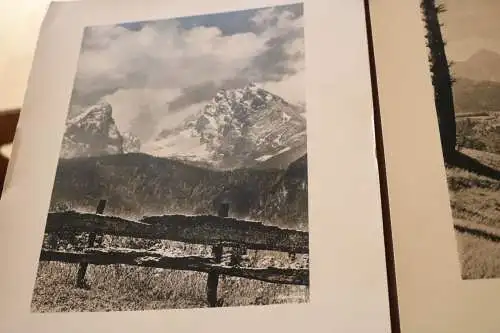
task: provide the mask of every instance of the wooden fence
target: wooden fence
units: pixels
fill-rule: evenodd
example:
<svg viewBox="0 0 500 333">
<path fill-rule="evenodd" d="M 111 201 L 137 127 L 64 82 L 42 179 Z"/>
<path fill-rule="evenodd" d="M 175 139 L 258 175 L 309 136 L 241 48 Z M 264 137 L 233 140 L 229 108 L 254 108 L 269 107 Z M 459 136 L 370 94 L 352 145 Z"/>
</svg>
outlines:
<svg viewBox="0 0 500 333">
<path fill-rule="evenodd" d="M 89 264 L 98 265 L 120 264 L 176 270 L 194 271 L 207 273 L 207 300 L 210 307 L 217 307 L 220 303 L 217 298 L 217 291 L 220 274 L 281 284 L 309 285 L 309 269 L 269 267 L 265 268 L 243 267 L 239 265 L 241 257 L 249 250 L 264 250 L 286 252 L 292 255 L 308 253 L 309 236 L 307 232 L 279 228 L 259 223 L 228 218 L 229 204 L 222 204 L 217 216 L 195 216 L 173 215 L 144 217 L 139 222 L 112 216 L 103 216 L 106 200 L 100 200 L 95 214 L 79 213 L 74 211 L 49 213 L 45 233 L 50 234 L 73 233 L 89 233 L 87 247 L 80 251 L 65 251 L 43 248 L 40 255 L 40 261 L 55 261 L 80 264 L 76 279 L 76 287 L 88 287 L 84 277 Z M 212 257 L 190 256 L 169 256 L 152 251 L 117 248 L 98 248 L 95 243 L 97 235 L 109 235 L 148 239 L 177 241 L 186 243 L 210 245 L 212 249 Z M 231 252 L 230 264 L 221 262 L 224 248 L 229 248 Z"/>
</svg>

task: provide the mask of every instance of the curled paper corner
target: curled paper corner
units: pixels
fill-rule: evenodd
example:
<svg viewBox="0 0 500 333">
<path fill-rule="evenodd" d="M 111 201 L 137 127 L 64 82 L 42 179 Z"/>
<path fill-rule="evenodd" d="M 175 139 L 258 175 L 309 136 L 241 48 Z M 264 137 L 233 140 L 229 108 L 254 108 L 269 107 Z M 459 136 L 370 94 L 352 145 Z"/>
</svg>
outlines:
<svg viewBox="0 0 500 333">
<path fill-rule="evenodd" d="M 0 155 L 8 159 L 10 159 L 12 151 L 12 143 L 8 144 L 7 144 L 0 146 Z"/>
<path fill-rule="evenodd" d="M 14 142 L 6 146 L 1 146 L 1 154 L 5 156 L 6 153 L 8 154 L 7 156 L 9 159 L 8 165 L 1 197 L 4 197 L 9 189 L 11 188 L 14 170 L 15 170 L 16 160 L 18 155 L 18 151 L 20 146 L 21 137 L 20 132 L 21 132 L 19 124 L 18 124 L 15 135 Z"/>
</svg>

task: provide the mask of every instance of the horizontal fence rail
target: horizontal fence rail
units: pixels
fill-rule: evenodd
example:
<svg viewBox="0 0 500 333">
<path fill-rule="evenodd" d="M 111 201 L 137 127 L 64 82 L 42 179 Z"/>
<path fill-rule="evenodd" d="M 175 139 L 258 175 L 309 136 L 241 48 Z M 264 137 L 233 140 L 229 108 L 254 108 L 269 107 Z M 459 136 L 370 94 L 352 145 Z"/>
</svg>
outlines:
<svg viewBox="0 0 500 333">
<path fill-rule="evenodd" d="M 272 267 L 264 268 L 238 267 L 225 266 L 216 262 L 213 258 L 209 257 L 187 256 L 183 257 L 167 256 L 152 252 L 138 250 L 124 249 L 98 249 L 88 248 L 82 252 L 73 252 L 42 250 L 40 258 L 43 261 L 56 261 L 70 263 L 85 263 L 97 265 L 122 264 L 128 265 L 167 269 L 193 271 L 218 274 L 257 280 L 279 284 L 308 285 L 309 281 L 309 271 L 305 269 L 279 268 Z"/>
<path fill-rule="evenodd" d="M 277 251 L 295 253 L 308 253 L 309 236 L 307 232 L 268 226 L 258 222 L 252 222 L 215 216 L 195 216 L 173 215 L 146 217 L 139 221 L 134 221 L 116 217 L 92 214 L 88 214 L 70 211 L 66 212 L 49 213 L 46 228 L 46 233 L 71 232 L 89 232 L 121 236 L 154 239 L 162 239 L 197 244 L 213 245 L 220 244 L 225 246 L 242 245 L 249 249 Z"/>
<path fill-rule="evenodd" d="M 45 234 L 88 233 L 88 244 L 79 252 L 42 248 L 39 261 L 54 261 L 79 264 L 76 280 L 76 287 L 86 288 L 85 276 L 88 265 L 109 265 L 120 264 L 163 269 L 193 271 L 207 273 L 207 282 L 206 286 L 207 300 L 210 307 L 220 306 L 221 302 L 217 296 L 219 275 L 231 276 L 278 284 L 309 285 L 309 268 L 293 268 L 271 267 L 262 268 L 241 266 L 241 260 L 248 249 L 286 252 L 293 257 L 297 254 L 309 254 L 309 236 L 306 232 L 264 225 L 264 223 L 228 218 L 229 204 L 222 204 L 217 216 L 203 215 L 199 216 L 170 215 L 145 217 L 138 221 L 103 215 L 107 200 L 100 200 L 95 214 L 83 213 L 72 211 L 48 213 Z M 124 248 L 96 248 L 95 242 L 97 235 L 105 235 L 173 241 L 211 246 L 212 257 L 190 256 L 170 256 L 166 253 Z M 231 248 L 229 264 L 222 260 L 224 247 Z M 57 239 L 55 244 L 51 243 L 53 248 L 57 246 Z"/>
</svg>

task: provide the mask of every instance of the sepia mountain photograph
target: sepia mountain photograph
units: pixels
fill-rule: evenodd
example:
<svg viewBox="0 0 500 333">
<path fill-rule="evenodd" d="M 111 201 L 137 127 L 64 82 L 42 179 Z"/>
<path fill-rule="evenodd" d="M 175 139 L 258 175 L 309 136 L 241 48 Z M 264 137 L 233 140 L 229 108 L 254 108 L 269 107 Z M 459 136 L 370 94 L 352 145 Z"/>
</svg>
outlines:
<svg viewBox="0 0 500 333">
<path fill-rule="evenodd" d="M 443 156 L 446 168 L 447 181 L 457 243 L 458 253 L 462 271 L 462 280 L 500 278 L 500 22 L 497 17 L 500 10 L 500 2 L 492 0 L 463 1 L 459 0 L 421 0 L 422 17 L 425 25 L 431 75 L 434 92 L 436 111 L 439 126 Z"/>
<path fill-rule="evenodd" d="M 307 113 L 305 92 L 305 68 L 303 4 L 296 4 L 142 22 L 133 22 L 85 28 L 55 177 L 32 301 L 32 312 L 119 311 L 261 305 L 309 302 Z"/>
</svg>

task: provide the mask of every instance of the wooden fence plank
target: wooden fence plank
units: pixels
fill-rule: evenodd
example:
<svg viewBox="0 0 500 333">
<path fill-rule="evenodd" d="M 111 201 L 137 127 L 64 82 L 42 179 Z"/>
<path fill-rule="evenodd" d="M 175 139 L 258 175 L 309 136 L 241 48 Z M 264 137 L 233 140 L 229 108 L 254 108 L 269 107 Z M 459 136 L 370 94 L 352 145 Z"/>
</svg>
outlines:
<svg viewBox="0 0 500 333">
<path fill-rule="evenodd" d="M 76 284 L 76 286 L 80 288 L 84 288 L 88 286 L 87 285 L 85 281 L 85 275 L 87 270 L 88 264 L 89 263 L 82 263 L 79 265 L 79 269 L 77 273 Z M 94 247 L 95 240 L 97 235 L 95 231 L 91 231 L 89 234 L 87 247 L 91 247 L 90 248 Z M 96 209 L 96 214 L 103 214 L 106 204 L 106 200 L 100 200 L 98 205 Z"/>
<path fill-rule="evenodd" d="M 307 232 L 279 228 L 256 222 L 243 221 L 231 218 L 223 218 L 215 216 L 192 216 L 176 215 L 145 217 L 140 221 L 133 221 L 115 217 L 73 212 L 58 212 L 56 213 L 49 213 L 46 226 L 46 232 L 95 232 L 112 235 L 154 239 L 165 239 L 197 244 L 232 246 L 243 246 L 249 249 L 280 251 L 294 253 L 308 253 L 308 246 L 309 238 Z"/>
<path fill-rule="evenodd" d="M 206 286 L 207 300 L 210 307 L 216 307 L 218 304 L 218 297 L 217 297 L 219 278 L 219 274 L 213 271 L 208 273 Z M 214 261 L 217 265 L 220 263 L 222 257 L 223 247 L 219 245 L 214 245 L 212 249 L 212 253 Z"/>
<path fill-rule="evenodd" d="M 84 253 L 78 252 L 71 252 L 57 251 L 42 249 L 40 257 L 40 261 L 56 261 L 70 263 L 85 263 L 97 265 L 103 265 L 120 264 L 167 269 L 193 271 L 208 273 L 212 273 L 257 280 L 278 284 L 309 285 L 309 269 L 275 268 L 274 267 L 264 268 L 231 267 L 216 263 L 214 259 L 210 257 L 184 256 L 186 257 L 170 257 L 158 253 L 139 250 L 125 249 L 98 249 L 85 249 Z"/>
<path fill-rule="evenodd" d="M 219 275 L 213 272 L 208 273 L 206 289 L 207 296 L 207 300 L 210 307 L 215 307 L 218 305 L 217 292 L 218 291 Z M 217 244 L 212 247 L 212 251 L 213 257 L 216 263 L 220 263 L 222 258 L 223 249 L 222 245 Z M 227 203 L 223 203 L 219 208 L 218 215 L 219 217 L 224 218 L 228 217 L 229 211 L 229 206 Z"/>
</svg>

